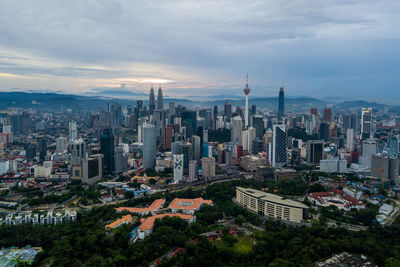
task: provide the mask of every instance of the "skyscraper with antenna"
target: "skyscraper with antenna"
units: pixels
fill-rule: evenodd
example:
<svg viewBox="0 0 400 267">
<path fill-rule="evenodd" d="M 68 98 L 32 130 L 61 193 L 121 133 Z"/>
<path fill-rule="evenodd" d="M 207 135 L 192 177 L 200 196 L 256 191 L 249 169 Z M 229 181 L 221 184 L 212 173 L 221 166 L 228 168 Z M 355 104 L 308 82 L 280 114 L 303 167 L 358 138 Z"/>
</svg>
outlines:
<svg viewBox="0 0 400 267">
<path fill-rule="evenodd" d="M 249 120 L 248 111 L 248 96 L 250 92 L 250 89 L 248 85 L 248 75 L 247 73 L 246 80 L 246 87 L 244 88 L 245 100 L 245 128 L 249 127 L 248 126 L 248 118 Z"/>
<path fill-rule="evenodd" d="M 155 96 L 153 86 L 152 84 L 150 91 L 149 98 L 149 109 L 150 115 L 152 114 L 155 108 Z"/>
</svg>

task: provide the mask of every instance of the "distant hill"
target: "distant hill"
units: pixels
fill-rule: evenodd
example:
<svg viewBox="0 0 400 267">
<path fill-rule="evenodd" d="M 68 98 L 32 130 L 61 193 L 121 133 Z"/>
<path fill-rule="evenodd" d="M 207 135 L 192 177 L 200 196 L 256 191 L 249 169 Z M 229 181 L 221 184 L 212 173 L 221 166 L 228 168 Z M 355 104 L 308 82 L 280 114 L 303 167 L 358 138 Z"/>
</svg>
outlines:
<svg viewBox="0 0 400 267">
<path fill-rule="evenodd" d="M 8 92 L 0 92 L 0 108 L 17 107 L 59 111 L 67 109 L 74 109 L 87 110 L 107 107 L 107 103 L 114 103 L 118 102 L 122 104 L 136 105 L 135 99 L 123 99 L 100 96 L 85 96 L 70 94 L 44 93 Z M 310 97 L 285 97 L 285 109 L 288 111 L 309 111 L 311 107 L 315 107 L 321 110 L 328 105 L 332 106 L 334 110 L 339 110 L 358 109 L 362 107 L 371 107 L 375 109 L 382 108 L 388 105 L 355 100 L 355 101 L 334 102 L 334 103 Z M 244 107 L 244 99 L 239 99 L 235 97 L 232 99 L 220 99 L 212 97 L 216 100 L 206 101 L 198 101 L 185 99 L 169 98 L 164 99 L 166 108 L 169 102 L 175 102 L 175 105 L 183 105 L 192 108 L 199 108 L 212 107 L 215 105 L 222 107 L 226 102 L 230 102 L 233 108 L 237 106 Z M 271 110 L 276 110 L 278 105 L 278 97 L 265 97 L 249 98 L 249 105 L 255 104 L 258 109 L 263 108 L 267 108 Z M 391 106 L 390 110 L 400 110 L 399 106 Z M 145 100 L 143 104 L 147 105 L 149 101 Z"/>
</svg>

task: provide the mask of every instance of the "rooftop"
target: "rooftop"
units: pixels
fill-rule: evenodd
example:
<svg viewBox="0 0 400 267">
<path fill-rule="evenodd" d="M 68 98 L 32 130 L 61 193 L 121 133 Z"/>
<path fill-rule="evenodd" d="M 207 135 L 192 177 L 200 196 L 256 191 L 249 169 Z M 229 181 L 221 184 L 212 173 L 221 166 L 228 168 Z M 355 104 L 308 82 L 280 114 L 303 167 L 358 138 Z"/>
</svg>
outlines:
<svg viewBox="0 0 400 267">
<path fill-rule="evenodd" d="M 210 205 L 213 203 L 212 200 L 204 200 L 204 199 L 200 197 L 201 198 L 190 199 L 176 198 L 170 203 L 169 208 L 174 209 L 181 209 L 188 210 L 199 209 L 202 204 L 205 204 Z"/>
<path fill-rule="evenodd" d="M 167 213 L 165 214 L 159 214 L 149 217 L 145 218 L 142 223 L 139 227 L 138 229 L 142 231 L 150 230 L 153 228 L 155 220 L 157 219 L 161 219 L 165 217 L 178 217 L 182 219 L 189 220 L 193 218 L 195 216 L 185 214 L 173 213 Z"/>
<path fill-rule="evenodd" d="M 116 208 L 116 211 L 126 211 L 132 213 L 136 213 L 149 212 L 160 209 L 164 204 L 165 203 L 165 199 L 156 199 L 149 207 L 145 208 L 126 207 L 120 207 Z"/>
</svg>

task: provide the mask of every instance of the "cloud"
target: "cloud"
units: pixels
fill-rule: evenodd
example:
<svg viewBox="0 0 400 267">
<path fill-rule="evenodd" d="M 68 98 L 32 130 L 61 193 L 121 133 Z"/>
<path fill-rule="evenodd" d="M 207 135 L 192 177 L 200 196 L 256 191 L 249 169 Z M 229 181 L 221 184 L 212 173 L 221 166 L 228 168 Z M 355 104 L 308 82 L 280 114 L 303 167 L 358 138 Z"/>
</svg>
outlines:
<svg viewBox="0 0 400 267">
<path fill-rule="evenodd" d="M 323 97 L 329 91 L 357 94 L 367 91 L 373 95 L 379 88 L 379 84 L 385 84 L 389 95 L 393 93 L 400 97 L 397 88 L 399 74 L 395 62 L 399 60 L 399 2 L 394 0 L 336 1 L 315 1 L 297 0 L 286 2 L 271 0 L 241 1 L 237 0 L 205 1 L 184 0 L 172 1 L 126 1 L 120 0 L 74 1 L 24 1 L 2 0 L 0 4 L 0 72 L 20 77 L 0 75 L 1 91 L 13 88 L 52 88 L 69 92 L 89 92 L 92 88 L 117 87 L 122 83 L 133 90 L 147 92 L 151 83 L 165 83 L 165 88 L 172 95 L 199 94 L 195 91 L 202 87 L 204 94 L 217 94 L 235 89 L 239 92 L 244 85 L 245 73 L 249 72 L 252 95 L 275 94 L 275 89 L 282 85 L 286 86 L 288 94 L 312 94 Z"/>
</svg>

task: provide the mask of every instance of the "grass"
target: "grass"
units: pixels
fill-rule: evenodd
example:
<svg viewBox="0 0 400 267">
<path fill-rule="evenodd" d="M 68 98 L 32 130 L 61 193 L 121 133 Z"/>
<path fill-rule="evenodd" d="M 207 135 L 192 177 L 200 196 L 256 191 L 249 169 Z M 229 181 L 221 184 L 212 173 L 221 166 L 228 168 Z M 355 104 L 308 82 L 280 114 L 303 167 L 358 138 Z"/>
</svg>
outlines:
<svg viewBox="0 0 400 267">
<path fill-rule="evenodd" d="M 240 253 L 247 253 L 251 251 L 256 242 L 255 238 L 254 238 L 250 236 L 243 236 L 241 237 L 237 237 L 235 238 L 239 241 L 233 245 L 233 250 Z M 226 243 L 222 240 L 216 240 L 215 243 L 216 247 L 220 249 L 225 247 L 226 248 L 228 247 Z"/>
</svg>

